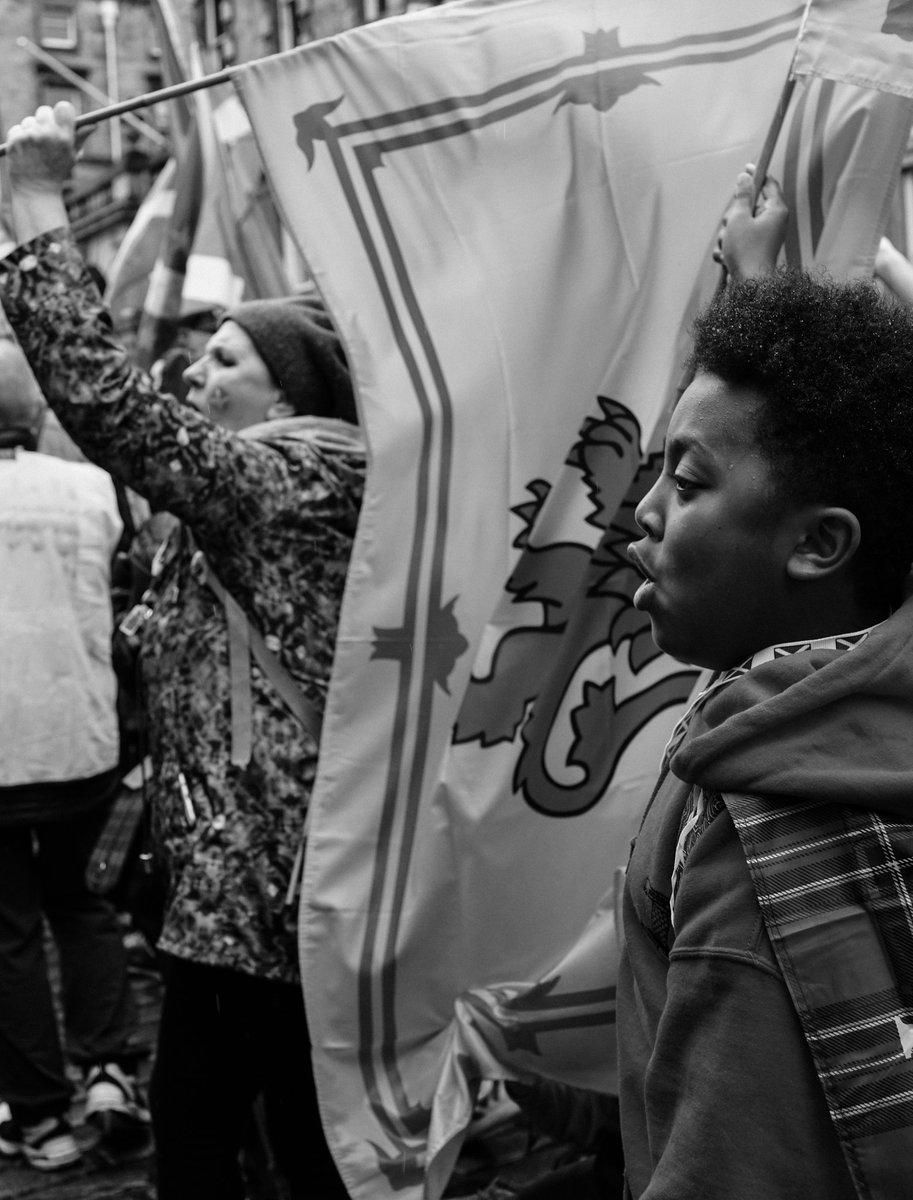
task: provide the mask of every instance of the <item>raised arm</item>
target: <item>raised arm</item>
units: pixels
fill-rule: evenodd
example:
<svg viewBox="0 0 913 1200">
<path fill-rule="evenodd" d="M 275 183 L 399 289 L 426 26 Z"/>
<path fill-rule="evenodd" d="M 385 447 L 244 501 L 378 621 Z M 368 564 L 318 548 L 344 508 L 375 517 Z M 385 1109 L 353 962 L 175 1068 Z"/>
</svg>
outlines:
<svg viewBox="0 0 913 1200">
<path fill-rule="evenodd" d="M 882 237 L 876 252 L 874 267 L 875 278 L 879 280 L 900 300 L 906 304 L 913 305 L 913 265 L 890 241 L 887 237 Z"/>
<path fill-rule="evenodd" d="M 237 522 L 263 522 L 296 492 L 284 456 L 217 427 L 205 416 L 156 389 L 148 375 L 133 366 L 114 336 L 109 315 L 70 231 L 62 190 L 75 159 L 74 109 L 65 101 L 52 108 L 45 107 L 13 128 L 8 135 L 11 208 L 18 246 L 0 265 L 0 299 L 45 396 L 68 433 L 87 456 L 147 498 L 155 509 L 166 509 L 190 523 L 201 541 L 211 543 Z"/>
</svg>

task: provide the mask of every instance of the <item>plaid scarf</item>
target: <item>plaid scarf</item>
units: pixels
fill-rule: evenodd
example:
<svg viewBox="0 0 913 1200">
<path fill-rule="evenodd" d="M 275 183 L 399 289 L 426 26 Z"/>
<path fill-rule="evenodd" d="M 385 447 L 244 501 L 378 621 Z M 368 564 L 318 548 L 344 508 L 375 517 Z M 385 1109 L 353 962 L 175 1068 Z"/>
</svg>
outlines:
<svg viewBox="0 0 913 1200">
<path fill-rule="evenodd" d="M 860 1200 L 896 1200 L 913 1194 L 913 825 L 874 812 L 827 804 L 779 805 L 755 796 L 726 794 L 723 798 L 737 829 L 755 885 L 765 923 L 802 1026 Z"/>
<path fill-rule="evenodd" d="M 699 693 L 676 724 L 664 750 L 661 775 L 667 770 L 671 759 L 686 737 L 694 717 L 708 701 L 722 689 L 760 665 L 795 654 L 821 649 L 849 651 L 861 644 L 868 636 L 871 630 L 868 628 L 848 634 L 774 645 L 757 652 L 738 666 L 713 676 Z M 670 914 L 673 926 L 676 900 L 684 868 L 691 850 L 698 839 L 720 810 L 722 801 L 718 794 L 706 791 L 696 783 L 692 788 L 684 807 L 678 841 L 675 853 L 670 893 Z"/>
</svg>

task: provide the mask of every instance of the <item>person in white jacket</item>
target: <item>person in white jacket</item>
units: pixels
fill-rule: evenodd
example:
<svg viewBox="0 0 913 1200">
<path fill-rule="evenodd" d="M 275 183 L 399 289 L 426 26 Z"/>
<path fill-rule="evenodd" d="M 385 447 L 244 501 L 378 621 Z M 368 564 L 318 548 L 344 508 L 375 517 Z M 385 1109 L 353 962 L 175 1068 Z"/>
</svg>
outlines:
<svg viewBox="0 0 913 1200">
<path fill-rule="evenodd" d="M 85 1072 L 87 1118 L 109 1134 L 116 1126 L 141 1127 L 150 1119 L 134 1079 L 137 1059 L 123 940 L 110 902 L 86 890 L 86 864 L 104 821 L 117 776 L 119 753 L 115 676 L 111 664 L 112 611 L 110 585 L 111 561 L 123 529 L 111 476 L 94 465 L 67 461 L 35 451 L 44 404 L 17 343 L 0 339 L 0 1100 L 0 1155 L 24 1157 L 33 1167 L 49 1171 L 76 1162 L 81 1155 L 67 1118 L 73 1091 L 66 1070 L 66 1057 Z M 60 1043 L 44 947 L 45 918 L 54 937 L 60 962 L 67 1050 Z"/>
</svg>

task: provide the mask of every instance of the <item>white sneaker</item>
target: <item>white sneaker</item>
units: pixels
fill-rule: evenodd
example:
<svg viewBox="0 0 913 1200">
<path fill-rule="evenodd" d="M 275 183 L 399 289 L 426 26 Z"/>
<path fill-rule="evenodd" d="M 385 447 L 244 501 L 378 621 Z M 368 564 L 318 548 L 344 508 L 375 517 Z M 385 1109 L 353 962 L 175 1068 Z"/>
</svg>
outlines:
<svg viewBox="0 0 913 1200">
<path fill-rule="evenodd" d="M 12 1119 L 8 1105 L 4 1102 L 0 1107 L 0 1155 L 7 1157 L 24 1157 L 29 1164 L 39 1170 L 52 1171 L 68 1166 L 80 1160 L 81 1152 L 73 1135 L 72 1128 L 65 1117 L 50 1117 L 31 1126 L 22 1126 Z"/>
<path fill-rule="evenodd" d="M 103 1063 L 90 1068 L 86 1076 L 86 1099 L 85 1116 L 87 1121 L 106 1133 L 118 1127 L 141 1124 L 146 1126 L 150 1121 L 150 1114 L 136 1080 L 115 1063 Z"/>
<path fill-rule="evenodd" d="M 8 1103 L 0 1100 L 0 1157 L 15 1157 L 21 1153 L 21 1131 L 19 1127 L 13 1120 Z"/>
</svg>

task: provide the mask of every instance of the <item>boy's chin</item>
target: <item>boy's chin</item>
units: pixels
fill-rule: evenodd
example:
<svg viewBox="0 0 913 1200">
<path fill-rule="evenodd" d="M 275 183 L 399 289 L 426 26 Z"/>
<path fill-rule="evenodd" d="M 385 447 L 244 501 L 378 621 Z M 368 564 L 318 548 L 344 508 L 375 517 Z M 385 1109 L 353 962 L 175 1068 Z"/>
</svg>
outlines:
<svg viewBox="0 0 913 1200">
<path fill-rule="evenodd" d="M 685 666 L 703 670 L 722 671 L 739 663 L 722 663 L 719 646 L 709 647 L 700 647 L 683 643 L 673 637 L 664 635 L 662 630 L 657 628 L 657 622 L 651 619 L 653 640 L 659 650 L 675 661 Z"/>
</svg>

